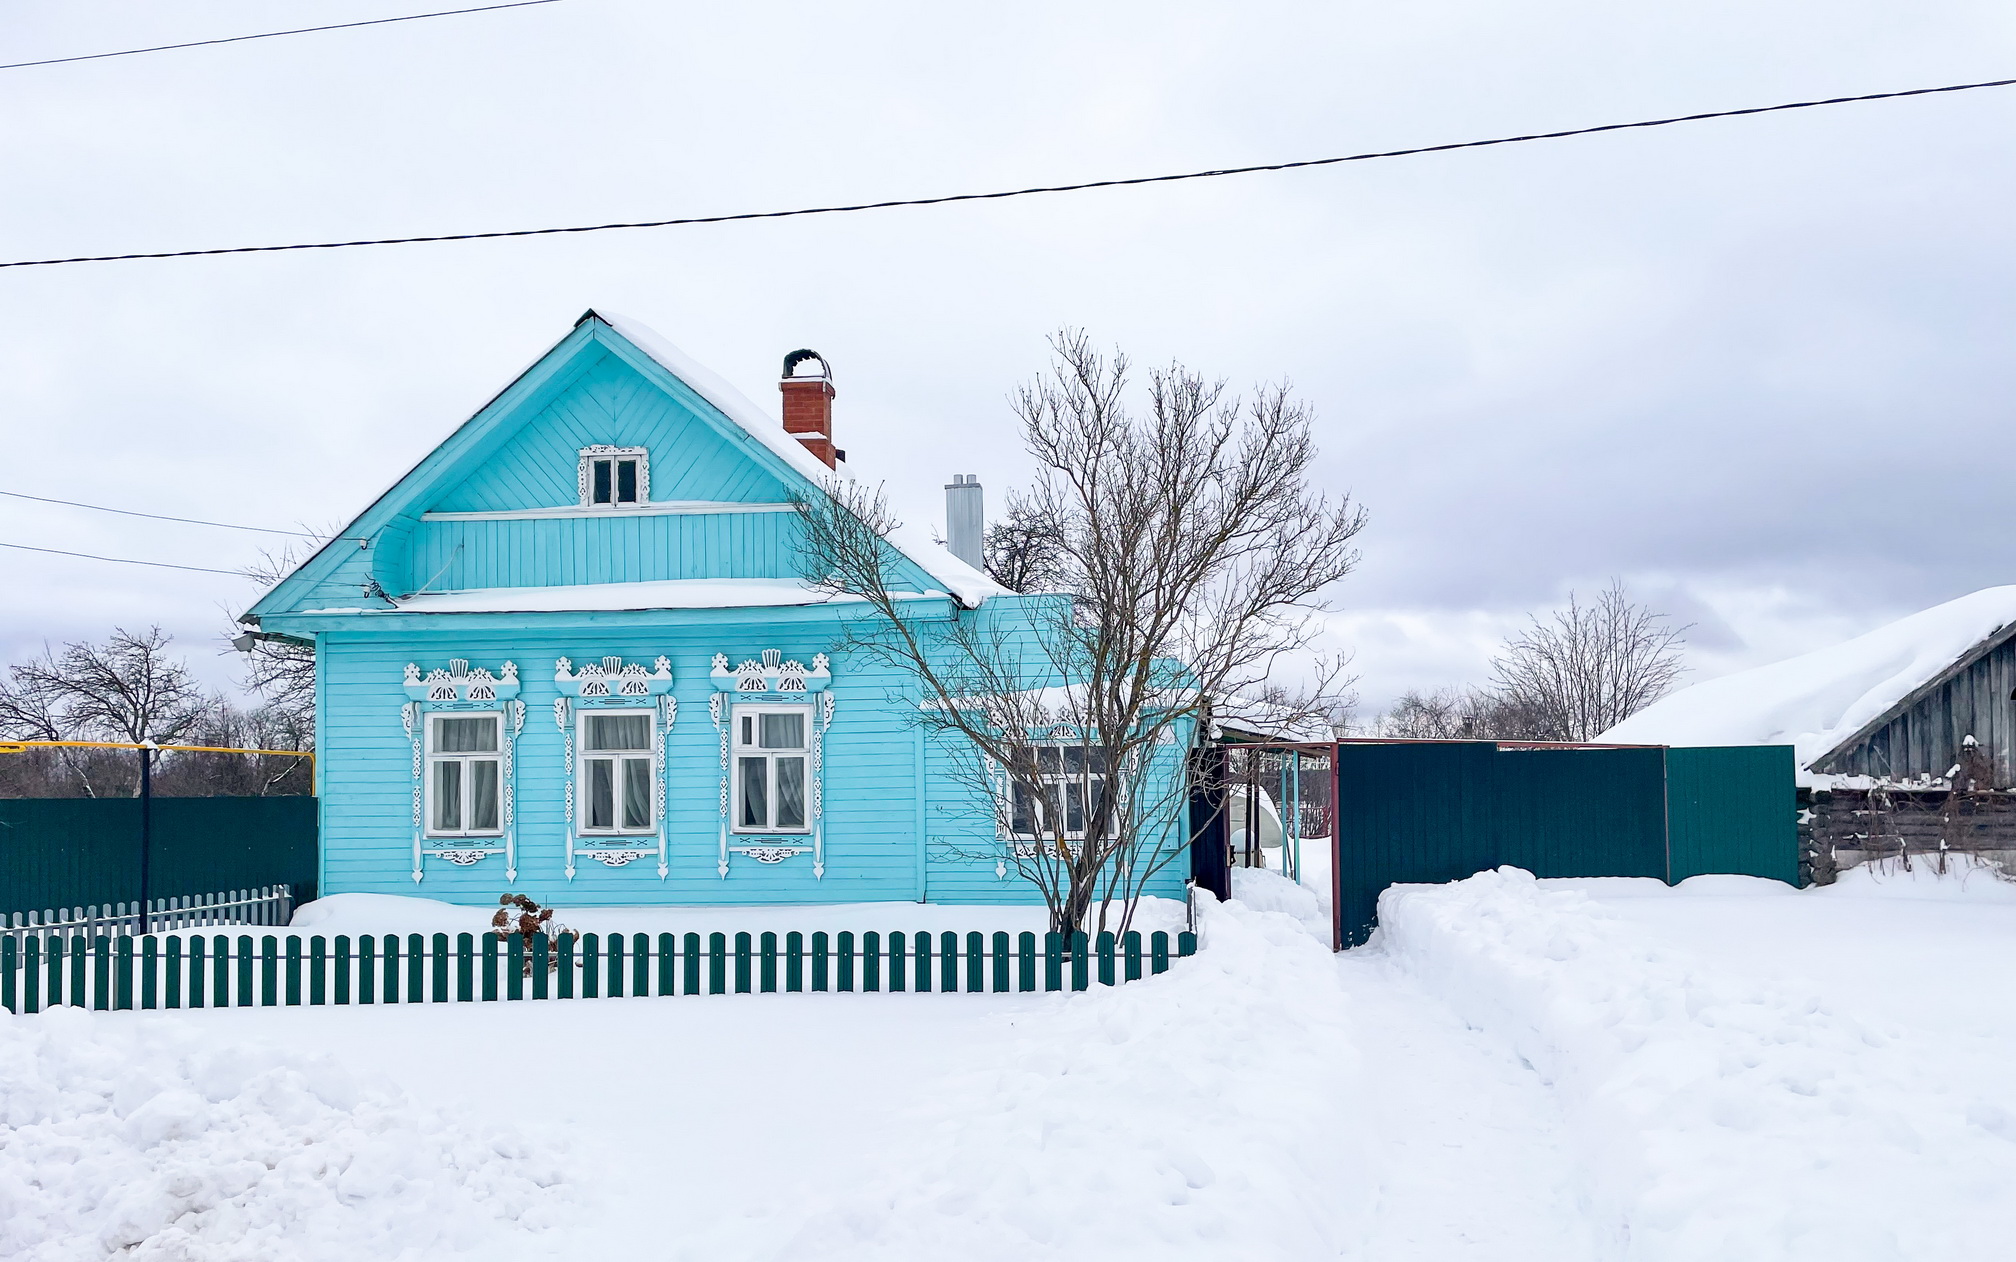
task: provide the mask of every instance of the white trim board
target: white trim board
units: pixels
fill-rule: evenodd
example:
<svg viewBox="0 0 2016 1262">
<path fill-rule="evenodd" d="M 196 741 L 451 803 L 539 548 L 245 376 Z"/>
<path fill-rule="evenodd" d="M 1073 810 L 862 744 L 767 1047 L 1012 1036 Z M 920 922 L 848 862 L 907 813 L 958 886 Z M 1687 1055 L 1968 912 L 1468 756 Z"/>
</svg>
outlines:
<svg viewBox="0 0 2016 1262">
<path fill-rule="evenodd" d="M 668 501 L 630 506 L 586 508 L 574 505 L 548 508 L 484 511 L 428 511 L 421 514 L 421 520 L 432 522 L 526 520 L 647 516 L 759 513 L 788 513 L 796 510 L 791 503 L 760 503 L 693 501 Z"/>
</svg>

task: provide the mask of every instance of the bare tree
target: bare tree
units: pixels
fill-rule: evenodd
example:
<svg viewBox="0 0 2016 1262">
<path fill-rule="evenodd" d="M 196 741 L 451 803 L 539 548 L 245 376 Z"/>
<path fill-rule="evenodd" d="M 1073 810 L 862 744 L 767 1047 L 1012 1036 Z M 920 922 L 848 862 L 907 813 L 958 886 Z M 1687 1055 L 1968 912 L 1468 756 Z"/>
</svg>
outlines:
<svg viewBox="0 0 2016 1262">
<path fill-rule="evenodd" d="M 919 720 L 991 816 L 997 862 L 1038 887 L 1057 931 L 1105 926 L 1116 901 L 1123 932 L 1146 883 L 1182 853 L 1174 820 L 1186 795 L 1184 752 L 1200 725 L 1208 729 L 1214 698 L 1259 689 L 1277 660 L 1309 644 L 1322 589 L 1354 569 L 1364 514 L 1345 497 L 1334 503 L 1307 485 L 1314 455 L 1308 410 L 1280 384 L 1244 400 L 1179 364 L 1149 372 L 1143 412 L 1129 407 L 1129 365 L 1124 355 L 1102 356 L 1081 333 L 1067 330 L 1054 337 L 1051 372 L 1020 390 L 1014 404 L 1040 472 L 1023 503 L 1054 528 L 1069 592 L 1011 607 L 995 601 L 946 621 L 920 618 L 914 578 L 887 542 L 898 527 L 879 491 L 837 481 L 798 505 L 803 526 L 800 567 L 807 580 L 866 602 L 846 647 L 893 668 L 917 687 Z"/>
<path fill-rule="evenodd" d="M 1376 735 L 1404 739 L 1469 739 L 1476 735 L 1474 728 L 1476 709 L 1474 691 L 1445 687 L 1424 692 L 1417 689 L 1409 689 L 1380 717 L 1376 725 Z"/>
<path fill-rule="evenodd" d="M 118 627 L 105 643 L 72 642 L 57 653 L 46 649 L 40 657 L 9 667 L 9 680 L 0 699 L 0 733 L 22 739 L 173 743 L 198 721 L 207 698 L 184 664 L 165 654 L 171 638 L 157 626 L 139 634 Z M 86 796 L 137 792 L 137 777 L 128 758 L 106 758 L 100 752 L 64 749 L 34 764 Z"/>
<path fill-rule="evenodd" d="M 1555 611 L 1546 621 L 1533 616 L 1529 629 L 1510 639 L 1493 662 L 1493 697 L 1532 726 L 1531 739 L 1587 741 L 1634 714 L 1668 691 L 1684 668 L 1681 657 L 1685 627 L 1666 627 L 1664 616 L 1630 601 L 1621 582 L 1613 580 L 1592 605 L 1582 606 L 1571 593 L 1568 609 Z"/>
<path fill-rule="evenodd" d="M 297 747 L 312 748 L 315 699 L 315 656 L 313 643 L 291 637 L 267 636 L 254 633 L 247 637 L 242 628 L 235 628 L 224 638 L 245 644 L 245 688 L 261 696 L 266 706 L 286 715 L 288 724 L 305 730 L 307 743 Z M 292 544 L 277 553 L 263 550 L 260 560 L 245 570 L 246 575 L 268 589 L 294 570 L 301 560 Z"/>
<path fill-rule="evenodd" d="M 1068 584 L 1065 568 L 1066 558 L 1061 523 L 1027 502 L 1021 495 L 1010 492 L 1002 519 L 987 526 L 984 542 L 985 569 L 989 576 L 1012 592 L 1029 593 L 1063 590 Z"/>
</svg>

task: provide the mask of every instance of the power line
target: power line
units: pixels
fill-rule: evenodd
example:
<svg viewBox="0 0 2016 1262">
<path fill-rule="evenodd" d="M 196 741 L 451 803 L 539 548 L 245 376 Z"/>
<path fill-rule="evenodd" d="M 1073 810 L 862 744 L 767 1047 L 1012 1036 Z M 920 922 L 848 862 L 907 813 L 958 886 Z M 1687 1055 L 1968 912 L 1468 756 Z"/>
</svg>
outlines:
<svg viewBox="0 0 2016 1262">
<path fill-rule="evenodd" d="M 249 577 L 244 571 L 228 570 L 125 558 L 110 557 L 71 551 L 0 542 L 0 547 L 107 562 L 163 568 L 186 571 L 229 575 L 242 578 Z"/>
<path fill-rule="evenodd" d="M 471 8 L 415 14 L 188 42 L 6 64 L 0 64 L 0 70 L 43 66 L 224 44 L 278 37 L 363 27 L 556 3 L 561 0 L 517 0 L 511 3 L 502 3 Z"/>
<path fill-rule="evenodd" d="M 969 193 L 795 209 L 589 225 L 292 244 L 164 251 L 0 262 L 0 268 L 314 250 L 527 237 L 777 219 L 992 200 L 1263 173 L 1548 140 L 1794 110 L 2016 85 L 2016 78 L 1803 101 L 1521 135 L 1330 157 L 1141 177 L 1119 178 L 980 193 Z"/>
<path fill-rule="evenodd" d="M 312 532 L 242 525 L 157 514 L 31 495 L 0 489 L 0 495 L 20 499 L 150 519 L 254 532 L 287 535 L 319 540 L 324 537 Z"/>
</svg>

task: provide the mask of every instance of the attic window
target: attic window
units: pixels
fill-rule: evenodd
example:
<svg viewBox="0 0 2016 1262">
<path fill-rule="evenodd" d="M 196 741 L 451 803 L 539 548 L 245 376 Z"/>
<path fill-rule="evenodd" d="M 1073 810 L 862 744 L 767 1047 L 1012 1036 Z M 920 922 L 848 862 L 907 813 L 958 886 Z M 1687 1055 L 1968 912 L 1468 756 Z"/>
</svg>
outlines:
<svg viewBox="0 0 2016 1262">
<path fill-rule="evenodd" d="M 649 503 L 648 470 L 648 453 L 644 447 L 622 447 L 597 445 L 580 449 L 578 487 L 581 507 L 612 509 Z"/>
</svg>

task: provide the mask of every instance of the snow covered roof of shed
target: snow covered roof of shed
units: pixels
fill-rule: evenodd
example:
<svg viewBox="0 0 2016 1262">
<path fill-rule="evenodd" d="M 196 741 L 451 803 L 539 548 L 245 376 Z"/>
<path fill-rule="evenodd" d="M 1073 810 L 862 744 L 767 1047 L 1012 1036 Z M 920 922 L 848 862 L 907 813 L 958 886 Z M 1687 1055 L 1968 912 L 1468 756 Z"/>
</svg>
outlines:
<svg viewBox="0 0 2016 1262">
<path fill-rule="evenodd" d="M 2016 632 L 2016 585 L 1985 589 L 1909 616 L 1842 643 L 1793 658 L 1699 683 L 1669 695 L 1596 738 L 1600 743 L 1694 745 L 1792 744 L 1802 784 L 1815 782 L 1809 767 L 1913 700 L 1977 650 Z"/>
<path fill-rule="evenodd" d="M 793 436 L 787 433 L 779 422 L 722 379 L 647 326 L 616 313 L 592 309 L 581 318 L 597 318 L 712 404 L 718 411 L 815 484 L 826 485 L 836 478 L 852 478 L 843 461 L 839 469 L 830 469 Z M 891 532 L 890 544 L 944 586 L 946 591 L 970 609 L 991 596 L 1012 594 L 1007 589 L 957 557 L 922 529 L 904 523 Z"/>
</svg>

